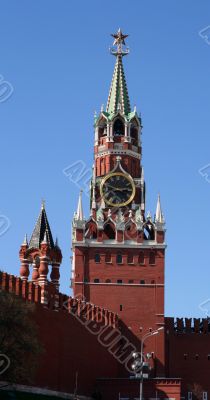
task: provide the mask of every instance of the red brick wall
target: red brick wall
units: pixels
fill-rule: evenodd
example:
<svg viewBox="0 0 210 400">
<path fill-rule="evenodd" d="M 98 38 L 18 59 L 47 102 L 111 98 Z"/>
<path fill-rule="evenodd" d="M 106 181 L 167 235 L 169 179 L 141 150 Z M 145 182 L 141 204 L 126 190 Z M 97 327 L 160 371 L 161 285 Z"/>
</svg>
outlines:
<svg viewBox="0 0 210 400">
<path fill-rule="evenodd" d="M 85 248 L 80 247 L 75 250 L 75 261 L 76 269 L 74 291 L 75 296 L 81 294 L 85 296 L 86 301 L 96 304 L 104 308 L 110 309 L 117 313 L 122 321 L 133 334 L 136 338 L 141 339 L 142 335 L 150 331 L 159 328 L 164 322 L 164 250 L 155 250 L 156 256 L 155 265 L 149 265 L 149 255 L 151 250 L 145 249 L 145 264 L 141 266 L 138 262 L 139 250 L 135 250 L 123 248 L 121 249 L 89 248 L 87 252 Z M 154 352 L 159 364 L 156 368 L 158 376 L 164 375 L 164 364 L 165 360 L 164 349 L 164 335 L 162 331 L 158 336 L 152 337 L 145 342 L 145 352 Z M 112 253 L 112 263 L 106 263 L 105 258 L 106 252 Z M 123 257 L 123 262 L 120 266 L 116 261 L 116 257 L 119 252 Z M 127 264 L 127 258 L 131 253 L 134 257 L 134 264 Z M 101 259 L 100 263 L 95 263 L 95 253 L 100 254 Z M 99 279 L 101 283 L 94 283 L 94 279 Z M 116 284 L 119 279 L 123 281 L 123 284 Z M 129 279 L 133 279 L 133 284 L 129 284 Z M 140 285 L 141 280 L 145 280 L 145 284 Z M 106 283 L 107 278 L 111 280 L 110 284 Z M 150 283 L 155 280 L 155 284 Z M 86 283 L 83 282 L 85 278 Z"/>
<path fill-rule="evenodd" d="M 117 321 L 115 314 L 89 304 L 87 309 L 91 312 L 83 314 L 80 302 L 59 293 L 59 309 L 56 309 L 52 291 L 49 291 L 49 303 L 44 306 L 40 304 L 41 296 L 41 288 L 30 283 L 23 283 L 20 279 L 5 273 L 0 273 L 0 287 L 8 291 L 13 292 L 27 300 L 35 302 L 36 308 L 35 318 L 39 327 L 39 335 L 45 351 L 40 358 L 35 384 L 37 386 L 65 392 L 74 392 L 76 371 L 78 374 L 78 393 L 89 395 L 95 390 L 97 378 L 107 378 L 106 385 L 103 380 L 104 399 L 111 400 L 110 387 L 111 378 L 118 378 L 112 394 L 120 391 L 126 396 L 129 389 L 131 394 L 134 387 L 137 391 L 136 383 L 128 383 L 127 379 L 121 380 L 122 376 L 128 377 L 129 373 L 98 340 L 97 334 L 103 329 L 107 329 L 115 333 L 119 332 L 135 345 L 140 346 L 140 334 L 138 326 L 144 323 L 144 329 L 152 324 L 152 328 L 157 328 L 157 321 L 161 321 L 162 316 L 157 315 L 158 309 L 163 307 L 163 293 L 158 294 L 157 288 L 153 287 L 104 286 L 96 285 L 90 286 L 89 298 L 95 298 L 105 305 L 109 305 L 114 309 L 122 298 L 126 307 L 119 313 L 122 319 L 116 329 L 112 328 Z M 173 318 L 165 318 L 166 375 L 171 378 L 182 378 L 182 395 L 186 396 L 188 391 L 206 391 L 210 394 L 210 343 L 210 334 L 207 319 L 200 320 L 178 319 L 175 323 Z M 154 391 L 158 390 L 158 396 L 172 397 L 179 400 L 179 382 L 172 379 L 165 380 L 153 380 L 145 384 L 145 396 L 154 397 Z M 155 351 L 157 360 L 151 360 L 154 376 L 160 375 L 163 370 L 164 359 L 163 332 L 148 340 L 145 351 Z M 75 301 L 78 319 L 62 305 L 65 300 L 71 301 L 69 305 L 72 311 Z M 131 330 L 129 326 L 137 328 Z M 100 317 L 103 310 L 103 318 Z M 87 324 L 91 332 L 86 328 Z M 162 300 L 158 303 L 159 297 Z"/>
<path fill-rule="evenodd" d="M 36 378 L 35 385 L 60 391 L 74 393 L 76 372 L 78 372 L 78 391 L 80 394 L 89 395 L 93 393 L 95 389 L 95 382 L 97 377 L 112 376 L 117 376 L 119 367 L 118 363 L 108 351 L 98 342 L 97 337 L 88 331 L 75 317 L 64 312 L 58 312 L 46 309 L 37 304 L 36 318 L 39 328 L 39 332 L 40 338 L 44 345 L 45 352 L 40 359 L 39 369 Z"/>
<path fill-rule="evenodd" d="M 195 320 L 191 322 L 187 332 L 183 319 L 178 320 L 180 323 L 180 331 L 174 330 L 174 318 L 166 318 L 166 361 L 167 359 L 166 367 L 167 375 L 169 376 L 182 378 L 182 394 L 186 396 L 188 391 L 192 392 L 196 385 L 200 392 L 204 391 L 208 391 L 208 395 L 210 395 L 210 358 L 208 361 L 208 353 L 210 356 L 210 332 L 208 332 L 208 324 L 207 320 Z M 197 321 L 200 326 L 200 329 L 196 332 L 194 326 Z M 185 326 L 182 332 L 181 326 Z M 197 354 L 198 359 L 195 358 Z"/>
</svg>

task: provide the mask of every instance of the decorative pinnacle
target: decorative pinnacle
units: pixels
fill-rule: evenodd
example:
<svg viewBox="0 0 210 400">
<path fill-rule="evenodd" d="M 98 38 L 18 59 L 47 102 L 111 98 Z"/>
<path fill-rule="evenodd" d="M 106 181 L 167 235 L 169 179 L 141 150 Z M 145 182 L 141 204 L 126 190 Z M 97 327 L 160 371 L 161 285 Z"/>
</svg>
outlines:
<svg viewBox="0 0 210 400">
<path fill-rule="evenodd" d="M 28 243 L 27 234 L 25 234 L 23 244 L 24 246 L 28 246 Z"/>
<path fill-rule="evenodd" d="M 165 222 L 164 217 L 162 211 L 160 199 L 160 195 L 158 194 L 157 206 L 156 209 L 155 222 L 162 224 L 166 223 Z"/>
<path fill-rule="evenodd" d="M 142 166 L 141 177 L 141 181 L 143 185 L 144 183 L 144 169 Z"/>
<path fill-rule="evenodd" d="M 82 221 L 84 218 L 83 212 L 82 199 L 82 192 L 84 191 L 80 190 L 79 198 L 78 202 L 77 213 L 77 220 L 78 220 Z"/>
<path fill-rule="evenodd" d="M 111 35 L 114 39 L 113 46 L 116 46 L 118 50 L 110 49 L 111 54 L 115 56 L 124 56 L 129 54 L 129 49 L 127 48 L 123 49 L 123 44 L 124 46 L 126 45 L 125 40 L 128 36 L 123 34 L 120 28 L 119 28 L 117 33 L 115 34 L 111 34 Z"/>
<path fill-rule="evenodd" d="M 46 200 L 42 199 L 41 209 L 44 210 L 45 208 L 45 201 Z"/>
</svg>

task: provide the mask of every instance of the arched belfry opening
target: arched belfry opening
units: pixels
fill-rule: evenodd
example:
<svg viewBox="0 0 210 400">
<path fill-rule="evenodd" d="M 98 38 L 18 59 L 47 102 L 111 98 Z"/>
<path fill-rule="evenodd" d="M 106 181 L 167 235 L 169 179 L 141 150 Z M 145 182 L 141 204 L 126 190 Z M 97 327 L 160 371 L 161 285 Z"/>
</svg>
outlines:
<svg viewBox="0 0 210 400">
<path fill-rule="evenodd" d="M 114 137 L 115 136 L 123 136 L 124 134 L 124 125 L 123 121 L 119 118 L 117 118 L 114 123 L 113 128 Z"/>
<path fill-rule="evenodd" d="M 138 144 L 138 134 L 139 128 L 136 120 L 134 119 L 131 124 L 130 132 L 130 136 L 131 138 L 132 144 L 137 146 Z"/>
<path fill-rule="evenodd" d="M 111 223 L 107 223 L 104 228 L 104 240 L 108 240 L 110 239 L 114 240 L 115 238 L 115 228 L 113 224 Z"/>
<path fill-rule="evenodd" d="M 152 224 L 145 224 L 144 227 L 144 240 L 154 240 L 155 238 L 155 233 L 154 228 Z"/>
<path fill-rule="evenodd" d="M 101 118 L 100 122 L 99 120 L 98 131 L 98 135 L 99 143 L 102 144 L 103 144 L 104 141 L 107 136 L 107 122 L 105 118 Z"/>
<path fill-rule="evenodd" d="M 95 222 L 91 220 L 87 225 L 86 227 L 85 236 L 88 239 L 96 239 L 97 237 L 97 226 Z"/>
</svg>

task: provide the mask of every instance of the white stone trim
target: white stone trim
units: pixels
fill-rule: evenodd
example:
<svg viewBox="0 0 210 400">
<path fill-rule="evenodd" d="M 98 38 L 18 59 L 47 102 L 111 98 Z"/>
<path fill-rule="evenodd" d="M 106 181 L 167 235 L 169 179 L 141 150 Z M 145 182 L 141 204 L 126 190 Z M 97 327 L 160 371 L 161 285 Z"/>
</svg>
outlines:
<svg viewBox="0 0 210 400">
<path fill-rule="evenodd" d="M 120 154 L 125 155 L 129 155 L 140 160 L 141 160 L 141 156 L 140 154 L 135 152 L 131 150 L 124 150 L 108 149 L 110 150 L 103 151 L 103 150 L 96 153 L 95 155 L 95 159 L 106 156 L 107 155 L 115 154 L 119 155 Z"/>
<path fill-rule="evenodd" d="M 108 248 L 106 247 L 113 248 L 129 248 L 148 249 L 152 249 L 150 248 L 157 249 L 166 249 L 167 245 L 165 243 L 161 244 L 152 241 L 148 241 L 148 243 L 139 243 L 130 241 L 118 242 L 115 240 L 108 240 L 103 242 L 91 241 L 91 239 L 87 239 L 84 241 L 75 241 L 73 242 L 73 246 L 86 247 L 94 247 L 99 248 L 97 247 Z"/>
</svg>

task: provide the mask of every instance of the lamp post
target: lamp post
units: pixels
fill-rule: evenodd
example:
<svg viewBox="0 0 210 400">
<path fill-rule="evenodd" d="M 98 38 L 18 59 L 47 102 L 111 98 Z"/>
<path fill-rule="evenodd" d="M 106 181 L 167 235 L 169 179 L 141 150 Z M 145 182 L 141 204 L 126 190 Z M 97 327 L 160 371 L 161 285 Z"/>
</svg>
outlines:
<svg viewBox="0 0 210 400">
<path fill-rule="evenodd" d="M 141 342 L 141 348 L 140 359 L 140 363 L 137 362 L 138 369 L 139 367 L 140 369 L 140 381 L 139 400 L 142 400 L 143 398 L 143 382 L 144 378 L 143 369 L 144 364 L 143 361 L 143 352 L 144 344 L 147 339 L 148 338 L 152 336 L 158 335 L 157 334 L 165 328 L 163 327 L 161 327 L 156 330 L 148 333 L 143 336 Z M 135 356 L 136 352 L 135 354 L 134 352 L 134 358 Z"/>
</svg>

